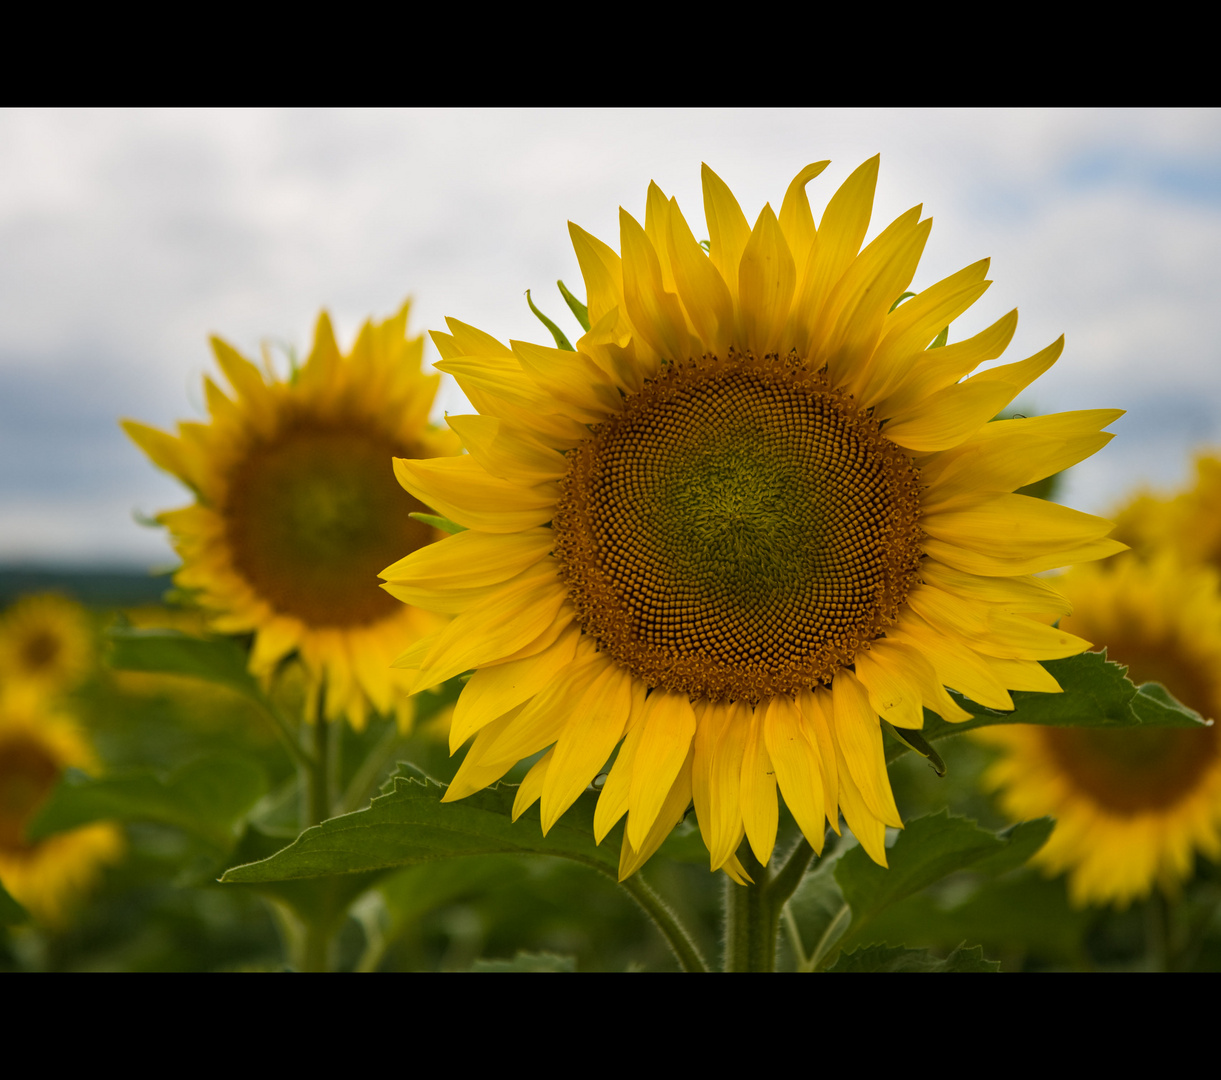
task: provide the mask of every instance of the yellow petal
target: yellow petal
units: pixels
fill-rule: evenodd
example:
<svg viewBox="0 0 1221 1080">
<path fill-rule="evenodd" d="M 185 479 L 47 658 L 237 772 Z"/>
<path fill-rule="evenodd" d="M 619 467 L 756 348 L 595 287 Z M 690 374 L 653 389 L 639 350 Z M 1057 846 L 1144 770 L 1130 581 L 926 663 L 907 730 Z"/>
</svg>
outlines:
<svg viewBox="0 0 1221 1080">
<path fill-rule="evenodd" d="M 901 828 L 902 823 L 895 805 L 886 770 L 880 723 L 876 712 L 870 704 L 865 689 L 852 672 L 845 669 L 836 674 L 832 685 L 833 725 L 837 743 L 848 767 L 852 779 L 872 814 L 886 824 Z"/>
<path fill-rule="evenodd" d="M 684 816 L 691 801 L 691 763 L 693 756 L 693 748 L 683 763 L 661 806 L 649 831 L 637 848 L 632 845 L 625 831 L 617 880 L 622 881 L 632 874 L 652 856 Z"/>
<path fill-rule="evenodd" d="M 874 815 L 852 777 L 844 756 L 837 745 L 837 760 L 840 777 L 840 801 L 845 821 L 872 860 L 883 867 L 887 866 L 885 843 L 885 824 Z"/>
<path fill-rule="evenodd" d="M 621 209 L 620 214 L 624 299 L 628 315 L 636 329 L 648 344 L 665 359 L 675 361 L 687 360 L 692 352 L 685 319 L 676 295 L 665 291 L 658 256 L 645 232 L 630 214 Z"/>
<path fill-rule="evenodd" d="M 136 421 L 124 420 L 121 425 L 130 438 L 138 445 L 155 465 L 177 477 L 198 491 L 198 467 L 179 438 L 168 433 Z"/>
<path fill-rule="evenodd" d="M 877 713 L 896 727 L 919 730 L 923 725 L 923 697 L 918 686 L 898 665 L 879 662 L 877 655 L 885 642 L 877 642 L 872 649 L 862 649 L 856 654 L 854 667 L 857 677 L 866 689 L 870 704 Z"/>
<path fill-rule="evenodd" d="M 1043 613 L 1067 615 L 1072 613 L 1072 603 L 1044 579 L 1028 576 L 1008 578 L 985 577 L 956 570 L 932 559 L 926 559 L 921 563 L 920 574 L 923 580 L 944 591 L 969 600 L 974 600 L 997 606 L 1007 614 L 1024 613 L 1030 614 Z"/>
<path fill-rule="evenodd" d="M 629 801 L 628 838 L 634 848 L 641 849 L 683 764 L 687 759 L 696 728 L 695 715 L 687 694 L 654 690 L 645 701 L 639 727 L 641 734 L 637 744 L 632 768 Z"/>
<path fill-rule="evenodd" d="M 469 528 L 495 533 L 515 533 L 550 521 L 559 495 L 559 487 L 553 484 L 523 487 L 492 476 L 469 456 L 420 460 L 394 459 L 394 474 L 404 488 L 443 516 Z"/>
<path fill-rule="evenodd" d="M 729 289 L 732 298 L 736 303 L 739 278 L 739 264 L 751 234 L 748 222 L 731 189 L 704 163 L 701 168 L 705 214 L 710 236 L 710 260 Z"/>
<path fill-rule="evenodd" d="M 785 694 L 772 698 L 764 712 L 763 729 L 767 752 L 774 769 L 775 779 L 787 805 L 803 834 L 815 850 L 821 854 L 825 835 L 822 766 L 817 746 L 794 701 Z"/>
<path fill-rule="evenodd" d="M 1127 545 L 1111 539 L 1083 541 L 1070 547 L 1055 548 L 1045 552 L 1024 557 L 998 557 L 967 547 L 930 537 L 921 542 L 924 552 L 936 559 L 962 571 L 987 576 L 1013 576 L 1037 573 L 1077 563 L 1107 558 L 1127 550 Z"/>
<path fill-rule="evenodd" d="M 977 654 L 958 638 L 945 635 L 909 611 L 900 627 L 888 631 L 888 638 L 909 646 L 927 658 L 935 670 L 939 682 L 944 686 L 952 688 L 978 704 L 1001 711 L 1012 711 L 1014 707 L 1011 696 L 984 659 Z"/>
<path fill-rule="evenodd" d="M 544 781 L 554 754 L 554 749 L 548 751 L 528 771 L 517 791 L 511 813 L 511 820 L 515 821 L 540 798 Z"/>
<path fill-rule="evenodd" d="M 818 752 L 822 773 L 825 816 L 830 827 L 839 835 L 838 771 L 835 746 L 831 726 L 832 705 L 830 692 L 822 687 L 798 694 L 796 701 L 808 737 L 812 738 Z"/>
<path fill-rule="evenodd" d="M 829 164 L 829 159 L 808 165 L 800 171 L 790 184 L 783 199 L 778 221 L 797 268 L 804 268 L 817 232 L 805 188 L 809 181 L 820 175 Z"/>
<path fill-rule="evenodd" d="M 513 662 L 481 668 L 471 676 L 456 703 L 449 735 L 451 754 L 473 734 L 511 709 L 533 697 L 556 678 L 573 660 L 579 635 L 576 631 L 563 635 L 553 644 L 536 655 Z"/>
<path fill-rule="evenodd" d="M 645 232 L 658 258 L 661 271 L 662 288 L 671 294 L 676 292 L 675 280 L 672 272 L 668 250 L 668 243 L 670 203 L 656 183 L 650 181 L 646 202 Z"/>
<path fill-rule="evenodd" d="M 459 351 L 461 355 L 511 358 L 512 354 L 511 350 L 497 339 L 482 330 L 453 318 L 447 317 L 446 322 L 450 330 L 454 345 Z"/>
<path fill-rule="evenodd" d="M 512 431 L 504 421 L 491 416 L 471 415 L 448 415 L 446 421 L 475 460 L 492 476 L 524 486 L 529 486 L 558 479 L 565 474 L 567 467 L 564 457 L 554 449 Z"/>
<path fill-rule="evenodd" d="M 968 339 L 935 349 L 926 349 L 900 374 L 896 385 L 877 401 L 875 408 L 879 419 L 889 418 L 910 409 L 940 391 L 951 386 L 982 363 L 1001 356 L 1011 340 L 1018 324 L 1016 308 L 984 330 Z"/>
<path fill-rule="evenodd" d="M 875 156 L 855 170 L 829 201 L 801 276 L 802 284 L 794 311 L 802 314 L 802 324 L 794 326 L 796 349 L 804 355 L 809 355 L 816 342 L 814 333 L 822 318 L 824 307 L 838 281 L 860 250 L 870 220 L 880 158 Z"/>
<path fill-rule="evenodd" d="M 728 287 L 709 257 L 697 243 L 675 201 L 671 200 L 667 237 L 669 254 L 677 292 L 696 333 L 708 351 L 721 356 L 726 355 L 735 338 L 733 303 Z"/>
<path fill-rule="evenodd" d="M 927 514 L 921 518 L 921 526 L 930 537 L 1003 559 L 1026 559 L 1100 539 L 1113 529 L 1112 522 L 1049 501 L 1016 494 L 985 495 L 956 509 Z"/>
<path fill-rule="evenodd" d="M 468 796 L 500 780 L 512 766 L 513 762 L 487 764 L 482 761 L 482 753 L 499 735 L 513 724 L 520 710 L 512 710 L 480 731 L 457 772 L 442 798 L 441 802 L 452 802 Z"/>
<path fill-rule="evenodd" d="M 742 254 L 739 269 L 739 293 L 744 347 L 754 351 L 757 356 L 778 352 L 786 355 L 791 344 L 781 339 L 788 317 L 796 282 L 795 264 L 770 204 L 764 206 Z"/>
<path fill-rule="evenodd" d="M 573 709 L 571 717 L 558 738 L 552 763 L 544 783 L 541 799 L 542 829 L 545 834 L 585 789 L 605 763 L 623 735 L 631 703 L 631 672 L 609 665 L 602 674 L 592 682 Z"/>
<path fill-rule="evenodd" d="M 620 256 L 607 245 L 573 223 L 569 222 L 569 232 L 585 283 L 588 309 L 591 326 L 597 325 L 609 313 L 616 310 L 623 312 L 623 284 Z M 627 331 L 626 321 L 621 318 L 616 324 L 615 337 Z"/>
<path fill-rule="evenodd" d="M 515 356 L 523 368 L 548 394 L 588 415 L 607 417 L 620 412 L 622 399 L 618 389 L 590 359 L 579 352 L 558 349 L 521 341 L 510 341 Z"/>
<path fill-rule="evenodd" d="M 768 753 L 763 728 L 764 706 L 752 710 L 741 770 L 741 805 L 743 824 L 753 852 L 760 863 L 767 866 L 774 847 L 778 822 L 778 809 L 775 771 Z"/>
<path fill-rule="evenodd" d="M 642 732 L 642 725 L 638 723 L 626 733 L 606 781 L 599 793 L 594 816 L 594 835 L 596 844 L 600 844 L 607 834 L 628 811 L 630 794 L 636 754 Z"/>
<path fill-rule="evenodd" d="M 511 534 L 491 534 L 470 530 L 452 535 L 418 549 L 381 572 L 379 576 L 388 581 L 440 588 L 472 588 L 504 582 L 539 562 L 550 553 L 554 545 L 554 532 L 545 528 L 534 528 Z"/>
<path fill-rule="evenodd" d="M 712 870 L 718 869 L 735 851 L 744 833 L 741 803 L 741 780 L 745 751 L 750 730 L 751 707 L 741 701 L 731 704 L 716 704 L 710 711 L 719 710 L 724 719 L 713 750 L 709 779 L 709 846 Z"/>
</svg>

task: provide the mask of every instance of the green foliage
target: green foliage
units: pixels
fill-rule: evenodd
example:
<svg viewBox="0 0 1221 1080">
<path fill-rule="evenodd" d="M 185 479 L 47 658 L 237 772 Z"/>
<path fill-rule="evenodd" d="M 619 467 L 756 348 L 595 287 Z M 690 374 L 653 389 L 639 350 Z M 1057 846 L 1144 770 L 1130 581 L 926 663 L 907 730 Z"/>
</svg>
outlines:
<svg viewBox="0 0 1221 1080">
<path fill-rule="evenodd" d="M 40 810 L 29 831 L 32 840 L 101 820 L 146 821 L 175 826 L 219 847 L 228 848 L 235 840 L 245 815 L 267 791 L 267 775 L 257 763 L 242 755 L 215 755 L 185 765 L 163 779 L 148 770 L 94 779 L 77 774 L 61 782 Z"/>
<path fill-rule="evenodd" d="M 515 824 L 510 816 L 517 788 L 502 783 L 452 804 L 441 804 L 444 787 L 434 781 L 395 776 L 390 792 L 373 800 L 369 808 L 329 820 L 302 833 L 295 842 L 268 858 L 229 869 L 221 880 L 226 883 L 263 883 L 382 871 L 460 856 L 513 853 L 557 856 L 571 859 L 607 874 L 617 874 L 618 843 L 605 843 L 600 847 L 593 844 L 594 795 L 586 792 L 545 837 L 541 833 L 537 805 Z"/>
<path fill-rule="evenodd" d="M 121 670 L 190 676 L 222 685 L 247 697 L 262 702 L 263 696 L 256 680 L 248 673 L 246 652 L 237 642 L 226 638 L 198 638 L 170 629 L 137 629 L 118 626 L 110 631 L 111 652 L 109 659 L 112 668 Z"/>
<path fill-rule="evenodd" d="M 997 833 L 982 828 L 972 821 L 941 812 L 910 821 L 887 852 L 889 868 L 880 867 L 858 846 L 843 848 L 821 862 L 809 873 L 788 904 L 788 913 L 801 943 L 802 960 L 807 968 L 822 966 L 843 950 L 879 940 L 872 926 L 886 910 L 953 874 L 966 870 L 996 876 L 1021 865 L 1045 842 L 1053 826 L 1049 819 L 1023 823 Z"/>
<path fill-rule="evenodd" d="M 1192 727 L 1206 724 L 1199 714 L 1174 699 L 1159 683 L 1147 683 L 1138 688 L 1126 676 L 1127 667 L 1107 660 L 1105 650 L 1042 663 L 1061 685 L 1062 694 L 1013 691 L 1014 711 L 1001 712 L 976 704 L 951 691 L 953 698 L 973 716 L 963 723 L 949 723 L 926 709 L 924 728 L 915 736 L 929 743 L 981 727 L 1014 723 L 1091 727 L 1122 728 L 1146 725 Z M 887 760 L 894 760 L 912 747 L 895 742 L 888 745 Z M 905 742 L 913 738 L 911 731 L 894 729 Z"/>
<path fill-rule="evenodd" d="M 1000 971 L 1000 962 L 984 959 L 982 947 L 967 948 L 961 945 L 943 959 L 928 951 L 879 945 L 859 949 L 841 955 L 835 964 L 827 970 L 834 973 L 899 972 L 937 973 L 994 973 Z"/>
</svg>

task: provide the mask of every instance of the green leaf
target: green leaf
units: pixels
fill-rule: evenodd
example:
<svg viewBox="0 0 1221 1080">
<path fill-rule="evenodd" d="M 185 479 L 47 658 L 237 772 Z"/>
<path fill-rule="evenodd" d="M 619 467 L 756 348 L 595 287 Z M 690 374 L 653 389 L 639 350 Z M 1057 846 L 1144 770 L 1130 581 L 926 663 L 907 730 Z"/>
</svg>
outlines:
<svg viewBox="0 0 1221 1080">
<path fill-rule="evenodd" d="M 389 793 L 373 799 L 369 808 L 331 819 L 305 831 L 295 842 L 269 858 L 229 869 L 221 880 L 228 883 L 257 883 L 305 879 L 387 870 L 458 856 L 514 853 L 558 856 L 574 860 L 617 877 L 618 844 L 593 844 L 593 812 L 597 797 L 586 792 L 544 838 L 541 833 L 537 804 L 515 824 L 509 818 L 517 787 L 500 783 L 452 804 L 441 804 L 444 787 L 435 781 L 395 776 Z"/>
<path fill-rule="evenodd" d="M 584 331 L 590 331 L 590 322 L 587 305 L 579 301 L 567 288 L 562 280 L 558 280 L 557 285 L 565 301 Z"/>
<path fill-rule="evenodd" d="M 915 292 L 906 291 L 897 298 L 888 310 L 888 314 L 892 312 L 905 300 L 913 297 L 917 295 Z"/>
<path fill-rule="evenodd" d="M 474 972 L 528 972 L 532 973 L 547 972 L 557 972 L 572 973 L 576 971 L 575 957 L 563 956 L 551 953 L 532 953 L 519 951 L 512 960 L 499 960 L 483 959 L 475 961 L 470 970 Z"/>
<path fill-rule="evenodd" d="M 190 676 L 223 685 L 261 703 L 265 701 L 258 683 L 248 671 L 246 651 L 235 641 L 224 638 L 197 638 L 175 630 L 116 627 L 108 635 L 112 647 L 109 658 L 111 667 L 121 670 Z"/>
<path fill-rule="evenodd" d="M 557 348 L 567 351 L 576 351 L 557 325 L 540 311 L 534 304 L 530 295 L 530 290 L 526 290 L 526 297 L 530 309 L 551 333 L 556 343 Z"/>
<path fill-rule="evenodd" d="M 456 523 L 444 517 L 432 514 L 419 512 L 412 512 L 407 516 L 452 535 L 466 530 L 466 527 Z"/>
<path fill-rule="evenodd" d="M 1051 827 L 1049 821 L 1031 822 L 996 834 L 980 827 L 975 822 L 943 811 L 910 821 L 887 853 L 889 868 L 879 867 L 860 846 L 850 849 L 839 859 L 833 874 L 852 916 L 851 923 L 838 944 L 840 949 L 874 941 L 870 927 L 883 911 L 952 874 L 969 868 L 997 874 L 1025 861 L 1046 839 Z"/>
<path fill-rule="evenodd" d="M 985 726 L 1016 723 L 1068 726 L 1124 728 L 1146 725 L 1186 727 L 1207 726 L 1207 722 L 1197 713 L 1178 702 L 1160 684 L 1148 683 L 1138 688 L 1126 676 L 1127 667 L 1108 660 L 1104 650 L 1041 663 L 1061 684 L 1063 693 L 1012 692 L 1015 709 L 1011 712 L 1001 712 L 974 703 L 951 690 L 953 698 L 972 715 L 972 719 L 959 723 L 949 723 L 926 709 L 924 727 L 919 733 L 927 743 Z M 892 741 L 886 748 L 887 760 L 893 760 L 908 751 L 908 746 Z"/>
<path fill-rule="evenodd" d="M 226 848 L 236 839 L 242 818 L 267 791 L 267 778 L 260 764 L 248 758 L 229 754 L 219 754 L 197 760 L 178 769 L 163 781 L 148 770 L 101 778 L 67 777 L 58 785 L 31 824 L 29 834 L 34 840 L 100 820 L 149 821 L 171 825 Z"/>
<path fill-rule="evenodd" d="M 835 965 L 827 970 L 833 973 L 893 972 L 978 973 L 994 973 L 999 971 L 1001 963 L 985 959 L 981 946 L 967 948 L 961 945 L 943 959 L 928 951 L 879 945 L 862 948 L 840 956 Z"/>
<path fill-rule="evenodd" d="M 0 926 L 8 926 L 19 925 L 29 920 L 29 915 L 25 908 L 11 896 L 0 881 Z"/>
<path fill-rule="evenodd" d="M 931 349 L 942 347 L 946 345 L 948 341 L 949 326 L 948 325 L 937 335 L 936 339 L 927 347 Z"/>
</svg>

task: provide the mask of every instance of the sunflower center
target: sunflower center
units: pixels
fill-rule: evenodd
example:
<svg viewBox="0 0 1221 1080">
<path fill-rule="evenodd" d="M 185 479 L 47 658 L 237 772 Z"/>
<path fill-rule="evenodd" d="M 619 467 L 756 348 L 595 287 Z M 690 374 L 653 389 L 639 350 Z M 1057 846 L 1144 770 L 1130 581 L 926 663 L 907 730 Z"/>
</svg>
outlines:
<svg viewBox="0 0 1221 1080">
<path fill-rule="evenodd" d="M 46 630 L 40 630 L 30 635 L 23 643 L 21 651 L 22 666 L 28 671 L 40 671 L 53 665 L 61 651 L 61 639 L 56 635 Z"/>
<path fill-rule="evenodd" d="M 26 851 L 29 847 L 24 835 L 26 827 L 37 809 L 50 792 L 59 777 L 60 771 L 58 764 L 38 742 L 21 735 L 0 743 L 0 852 Z"/>
<path fill-rule="evenodd" d="M 920 558 L 916 472 L 906 454 L 881 436 L 877 423 L 796 358 L 731 356 L 671 367 L 628 400 L 621 415 L 596 427 L 589 440 L 571 452 L 564 490 L 555 518 L 556 548 L 582 628 L 649 685 L 717 699 L 752 698 L 810 688 L 853 660 L 856 650 L 894 623 Z"/>
<path fill-rule="evenodd" d="M 1168 808 L 1184 800 L 1221 752 L 1216 726 L 1209 728 L 1152 728 L 1114 731 L 1079 728 L 1046 728 L 1043 734 L 1056 760 L 1080 788 L 1112 811 L 1125 815 Z M 1128 675 L 1135 683 L 1159 682 L 1184 703 L 1209 718 L 1215 711 L 1214 673 L 1206 663 L 1187 661 L 1179 641 L 1155 642 L 1111 632 L 1106 635 L 1109 656 L 1129 666 Z M 1132 613 L 1134 621 L 1142 616 Z"/>
<path fill-rule="evenodd" d="M 375 622 L 401 611 L 401 604 L 378 587 L 378 572 L 404 554 L 433 540 L 433 530 L 408 516 L 427 508 L 403 492 L 393 477 L 391 457 L 415 455 L 414 448 L 402 446 L 354 422 L 331 426 L 300 424 L 282 432 L 271 442 L 257 443 L 233 473 L 223 513 L 234 564 L 261 598 L 278 611 L 301 618 L 311 626 L 351 627 Z"/>
<path fill-rule="evenodd" d="M 1165 809 L 1184 801 L 1215 760 L 1219 749 L 1216 728 L 1202 729 L 1155 728 L 1113 731 L 1083 728 L 1047 728 L 1043 733 L 1052 754 L 1077 787 L 1090 795 L 1101 805 L 1118 814 L 1129 815 Z"/>
</svg>

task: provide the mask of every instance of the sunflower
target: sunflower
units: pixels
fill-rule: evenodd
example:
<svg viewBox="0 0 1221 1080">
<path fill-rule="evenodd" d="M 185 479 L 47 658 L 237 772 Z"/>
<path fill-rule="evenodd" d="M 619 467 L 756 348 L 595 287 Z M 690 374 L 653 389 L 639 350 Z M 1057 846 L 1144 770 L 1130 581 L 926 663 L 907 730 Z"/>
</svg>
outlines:
<svg viewBox="0 0 1221 1080">
<path fill-rule="evenodd" d="M 1138 554 L 1148 558 L 1160 551 L 1172 551 L 1189 564 L 1211 566 L 1221 572 L 1221 457 L 1201 453 L 1195 460 L 1196 476 L 1194 486 L 1168 498 L 1145 492 L 1131 500 L 1116 514 L 1116 532 Z"/>
<path fill-rule="evenodd" d="M 6 890 L 39 920 L 50 925 L 63 925 L 75 904 L 95 882 L 104 866 L 117 861 L 123 852 L 122 834 L 114 824 L 98 823 L 31 842 L 25 837 L 28 825 L 66 767 L 91 769 L 96 765 L 91 750 L 76 726 L 61 715 L 8 702 L 0 707 L 0 879 Z"/>
<path fill-rule="evenodd" d="M 62 596 L 49 594 L 23 597 L 0 616 L 0 693 L 42 698 L 69 690 L 78 684 L 90 670 L 95 654 L 94 638 L 87 614 L 80 605 Z"/>
<path fill-rule="evenodd" d="M 453 433 L 429 429 L 427 421 L 439 378 L 421 373 L 422 338 L 406 338 L 407 305 L 395 316 L 381 323 L 366 322 L 348 356 L 339 351 L 328 315 L 319 316 L 311 354 L 286 382 L 260 370 L 223 341 L 211 339 L 217 362 L 234 390 L 231 397 L 205 376 L 209 423 L 181 422 L 177 436 L 128 420 L 124 429 L 155 463 L 183 481 L 196 494 L 195 504 L 159 515 L 184 563 L 174 578 L 178 586 L 194 592 L 217 633 L 255 634 L 250 668 L 264 678 L 294 651 L 303 661 L 315 686 L 325 686 L 325 715 L 332 720 L 345 714 L 361 728 L 371 708 L 409 723 L 412 711 L 405 678 L 389 666 L 402 645 L 436 629 L 444 621 L 431 613 L 398 604 L 378 588 L 377 574 L 392 558 L 432 542 L 437 531 L 410 516 L 426 507 L 404 494 L 394 481 L 390 459 L 403 455 L 430 458 L 460 450 Z"/>
<path fill-rule="evenodd" d="M 977 732 L 977 737 L 1003 751 L 984 776 L 986 785 L 998 790 L 1001 807 L 1017 821 L 1052 814 L 1057 820 L 1055 831 L 1035 860 L 1053 875 L 1067 871 L 1070 896 L 1077 905 L 1116 903 L 1121 906 L 1148 894 L 1155 884 L 1170 893 L 1191 874 L 1196 851 L 1214 860 L 1221 857 L 1221 739 L 1216 728 L 1156 728 L 1118 731 L 1014 725 Z M 1108 657 L 1129 666 L 1128 676 L 1135 682 L 1156 681 L 1206 718 L 1221 717 L 1221 593 L 1215 570 L 1185 567 L 1165 555 L 1146 565 L 1128 558 L 1111 567 L 1076 567 L 1059 581 L 1075 608 L 1060 624 L 1108 648 Z"/>
<path fill-rule="evenodd" d="M 885 770 L 880 719 L 918 729 L 925 706 L 954 721 L 966 716 L 944 690 L 950 685 L 990 708 L 1012 708 L 1009 689 L 1058 691 L 1039 660 L 1076 654 L 1089 644 L 1035 617 L 1065 611 L 1063 599 L 1034 573 L 1121 550 L 1105 520 L 1010 492 L 1099 450 L 1117 410 L 987 422 L 1060 356 L 1062 339 L 1029 359 L 961 378 L 1003 351 L 1015 330 L 1016 312 L 961 343 L 927 348 L 988 286 L 984 260 L 902 302 L 930 229 L 916 206 L 861 250 L 871 213 L 878 159 L 861 165 L 833 197 L 816 229 L 804 187 L 827 163 L 807 166 L 790 185 L 778 216 L 766 205 L 752 229 L 728 187 L 706 167 L 702 176 L 710 244 L 706 255 L 674 201 L 650 185 L 644 226 L 621 210 L 621 253 L 570 225 L 588 296 L 588 329 L 574 351 L 499 340 L 455 320 L 434 337 L 444 361 L 481 415 L 448 418 L 470 455 L 435 461 L 395 461 L 404 488 L 468 530 L 413 553 L 387 572 L 388 590 L 407 602 L 455 614 L 448 627 L 399 658 L 420 690 L 475 668 L 456 706 L 450 746 L 475 738 L 445 798 L 458 799 L 500 778 L 518 761 L 544 751 L 520 785 L 515 813 L 539 800 L 546 831 L 618 751 L 596 808 L 598 839 L 627 814 L 619 873 L 632 874 L 693 804 L 713 868 L 744 878 L 736 852 L 744 835 L 762 864 L 776 843 L 779 792 L 815 850 L 842 814 L 871 857 L 885 864 L 884 828 L 902 826 Z"/>
</svg>

